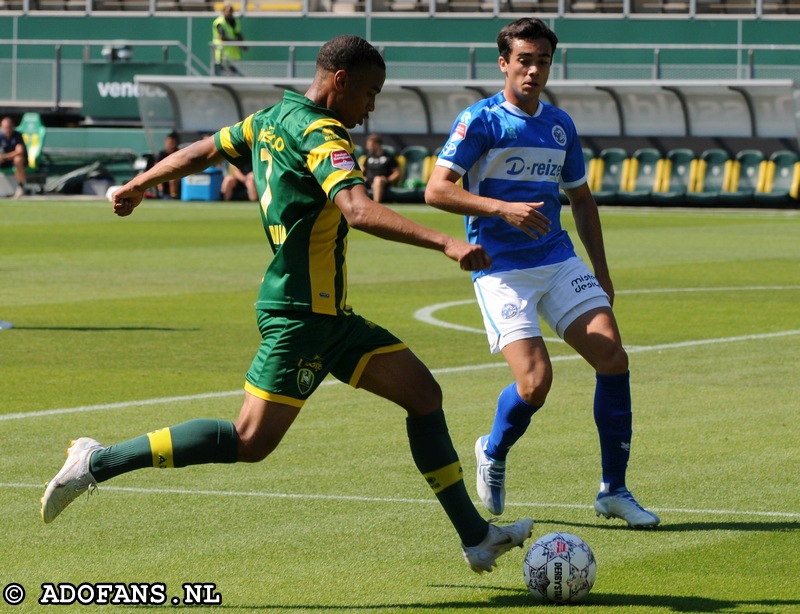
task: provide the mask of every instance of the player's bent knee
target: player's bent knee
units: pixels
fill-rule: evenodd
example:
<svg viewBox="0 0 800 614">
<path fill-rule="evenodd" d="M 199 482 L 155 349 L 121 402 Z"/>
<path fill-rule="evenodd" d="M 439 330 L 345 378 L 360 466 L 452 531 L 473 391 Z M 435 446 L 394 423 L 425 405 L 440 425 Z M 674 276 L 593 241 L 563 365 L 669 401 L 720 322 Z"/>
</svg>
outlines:
<svg viewBox="0 0 800 614">
<path fill-rule="evenodd" d="M 609 375 L 626 373 L 629 369 L 629 361 L 627 353 L 621 346 L 615 345 L 606 352 L 595 367 L 596 371 L 602 374 L 607 374 Z"/>
<path fill-rule="evenodd" d="M 260 445 L 253 441 L 247 441 L 240 439 L 238 450 L 238 462 L 251 463 L 256 463 L 262 461 L 274 450 L 276 446 Z"/>
<path fill-rule="evenodd" d="M 429 382 L 415 387 L 412 396 L 401 404 L 410 417 L 416 417 L 428 414 L 443 408 L 443 394 L 440 385 L 432 377 Z"/>
<path fill-rule="evenodd" d="M 517 389 L 520 396 L 525 402 L 532 406 L 539 407 L 544 404 L 551 388 L 553 379 L 552 372 L 548 371 L 549 372 L 539 375 L 532 374 L 524 380 L 517 382 Z"/>
</svg>

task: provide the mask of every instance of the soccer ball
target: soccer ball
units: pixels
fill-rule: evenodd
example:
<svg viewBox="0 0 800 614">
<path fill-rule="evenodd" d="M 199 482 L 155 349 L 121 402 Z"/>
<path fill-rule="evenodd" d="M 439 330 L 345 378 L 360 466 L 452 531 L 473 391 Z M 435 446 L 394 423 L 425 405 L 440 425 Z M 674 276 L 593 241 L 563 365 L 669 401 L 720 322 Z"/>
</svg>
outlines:
<svg viewBox="0 0 800 614">
<path fill-rule="evenodd" d="M 596 576 L 596 560 L 590 547 L 580 538 L 570 533 L 556 532 L 542 536 L 529 548 L 523 563 L 523 574 L 525 582 L 531 595 L 541 603 L 574 604 L 583 602 L 594 584 Z"/>
</svg>

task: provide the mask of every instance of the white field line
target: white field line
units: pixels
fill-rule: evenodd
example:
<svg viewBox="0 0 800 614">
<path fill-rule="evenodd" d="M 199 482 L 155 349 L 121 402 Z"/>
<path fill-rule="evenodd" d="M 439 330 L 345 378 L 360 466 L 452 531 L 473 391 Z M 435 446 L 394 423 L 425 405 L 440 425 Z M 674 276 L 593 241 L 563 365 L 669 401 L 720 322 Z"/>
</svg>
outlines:
<svg viewBox="0 0 800 614">
<path fill-rule="evenodd" d="M 456 324 L 437 318 L 434 314 L 440 310 L 463 305 L 475 303 L 475 298 L 457 301 L 445 302 L 427 306 L 418 310 L 414 314 L 414 318 L 424 323 L 448 329 L 485 335 L 487 331 L 483 329 Z M 687 293 L 717 292 L 771 291 L 799 290 L 800 286 L 750 286 L 746 287 L 685 288 L 678 288 L 623 290 L 616 292 L 617 295 L 652 294 Z M 564 343 L 558 338 L 544 338 L 548 342 Z"/>
<path fill-rule="evenodd" d="M 435 503 L 433 499 L 389 498 L 339 495 L 323 495 L 178 489 L 155 489 L 103 486 L 104 490 L 120 492 L 171 495 L 211 496 L 224 497 L 233 496 L 313 500 L 357 501 L 379 503 L 409 503 L 420 504 Z M 0 415 L 0 421 L 119 409 L 240 395 L 242 390 L 160 398 L 123 402 Z M 629 349 L 630 352 L 656 351 L 716 344 L 759 340 L 796 335 L 800 335 L 800 329 L 779 332 L 652 345 Z M 800 513 L 729 510 L 713 510 L 670 508 L 651 508 L 658 512 L 710 515 L 747 516 L 800 519 Z M 507 366 L 503 362 L 436 369 L 432 370 L 434 374 L 447 374 Z M 509 503 L 508 506 L 523 507 L 569 509 L 585 509 L 587 505 L 529 502 L 525 503 Z M 0 488 L 32 488 L 41 489 L 40 485 L 12 483 L 0 483 Z M 575 360 L 581 358 L 576 355 L 552 357 L 553 361 Z M 323 385 L 340 384 L 335 380 L 327 380 Z"/>
<path fill-rule="evenodd" d="M 108 486 L 104 484 L 97 488 L 107 491 L 125 493 L 158 495 L 224 497 L 243 497 L 273 499 L 286 499 L 308 501 L 347 501 L 368 503 L 411 504 L 434 504 L 438 502 L 435 498 L 422 499 L 393 497 L 377 497 L 342 495 L 275 493 L 252 491 L 228 491 L 197 489 L 151 488 L 124 487 Z M 789 512 L 703 509 L 664 508 L 648 508 L 655 512 L 661 512 L 704 515 L 741 516 L 800 519 L 800 513 Z M 508 507 L 562 509 L 590 509 L 592 504 L 579 504 L 528 502 L 506 503 Z M 43 485 L 16 483 L 0 483 L 0 489 L 10 488 L 23 489 L 42 489 Z"/>
<path fill-rule="evenodd" d="M 42 418 L 50 416 L 113 410 L 182 402 L 186 402 L 239 395 L 243 394 L 242 390 L 226 391 L 128 401 L 26 412 L 13 413 L 0 415 L 0 422 L 13 420 Z M 789 330 L 778 332 L 679 342 L 627 348 L 629 353 L 638 353 L 650 351 L 659 351 L 711 345 L 760 340 L 800 335 L 800 330 Z M 506 362 L 499 362 L 440 368 L 431 370 L 434 375 L 439 375 L 488 369 L 506 367 Z M 551 357 L 551 362 L 560 362 L 580 359 L 579 354 Z M 337 380 L 325 380 L 322 385 L 336 385 L 342 383 Z"/>
</svg>

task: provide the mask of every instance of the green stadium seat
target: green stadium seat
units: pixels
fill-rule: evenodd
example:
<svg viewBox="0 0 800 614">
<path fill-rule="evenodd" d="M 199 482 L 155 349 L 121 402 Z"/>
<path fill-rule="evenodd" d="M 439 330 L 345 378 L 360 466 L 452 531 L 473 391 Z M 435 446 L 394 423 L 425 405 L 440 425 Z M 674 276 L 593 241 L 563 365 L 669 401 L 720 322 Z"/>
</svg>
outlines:
<svg viewBox="0 0 800 614">
<path fill-rule="evenodd" d="M 692 183 L 685 197 L 690 205 L 705 207 L 714 207 L 720 205 L 720 195 L 727 188 L 731 175 L 733 161 L 727 151 L 717 148 L 713 148 L 703 151 L 698 160 Z"/>
<path fill-rule="evenodd" d="M 428 176 L 425 176 L 426 166 L 426 159 L 430 154 L 429 150 L 423 146 L 414 145 L 405 147 L 399 154 L 405 158 L 405 168 L 402 181 L 402 186 L 406 188 L 417 188 L 426 186 Z"/>
<path fill-rule="evenodd" d="M 661 206 L 679 206 L 685 204 L 686 196 L 692 177 L 693 167 L 696 163 L 696 156 L 693 150 L 686 148 L 676 148 L 667 152 L 660 166 L 657 183 L 650 198 L 654 204 Z"/>
<path fill-rule="evenodd" d="M 746 149 L 737 153 L 734 160 L 731 171 L 732 175 L 727 189 L 720 194 L 720 204 L 726 206 L 746 207 L 755 205 L 755 193 L 759 190 L 765 178 L 766 162 L 765 156 L 760 150 L 752 149 Z"/>
<path fill-rule="evenodd" d="M 406 146 L 397 156 L 401 171 L 400 185 L 388 187 L 386 201 L 401 203 L 424 203 L 424 192 L 427 181 L 426 171 L 427 167 L 426 161 L 430 154 L 429 150 L 423 146 Z"/>
<path fill-rule="evenodd" d="M 624 183 L 618 194 L 618 200 L 620 204 L 629 205 L 645 205 L 650 203 L 652 193 L 655 187 L 662 158 L 660 151 L 654 148 L 642 148 L 635 151 L 628 162 L 627 173 Z"/>
<path fill-rule="evenodd" d="M 800 153 L 788 150 L 779 150 L 772 154 L 766 164 L 766 170 L 764 182 L 761 187 L 761 191 L 756 192 L 755 201 L 757 205 L 771 208 L 790 207 L 800 207 Z"/>
<path fill-rule="evenodd" d="M 602 149 L 595 161 L 593 181 L 594 188 L 592 190 L 597 204 L 616 204 L 618 194 L 622 187 L 628 164 L 628 158 L 627 153 L 623 148 L 610 147 Z"/>
</svg>

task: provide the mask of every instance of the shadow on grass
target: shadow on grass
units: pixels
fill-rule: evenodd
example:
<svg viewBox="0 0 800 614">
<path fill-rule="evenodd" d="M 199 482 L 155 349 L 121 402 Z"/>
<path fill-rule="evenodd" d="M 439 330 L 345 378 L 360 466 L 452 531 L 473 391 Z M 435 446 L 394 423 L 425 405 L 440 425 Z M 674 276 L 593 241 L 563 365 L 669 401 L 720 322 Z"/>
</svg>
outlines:
<svg viewBox="0 0 800 614">
<path fill-rule="evenodd" d="M 482 587 L 509 593 L 494 597 L 482 602 L 468 601 L 443 601 L 435 603 L 406 603 L 355 605 L 342 604 L 334 605 L 298 604 L 279 605 L 275 604 L 239 605 L 219 604 L 218 608 L 248 611 L 270 610 L 285 611 L 409 611 L 420 610 L 435 611 L 483 609 L 488 610 L 523 609 L 530 612 L 531 607 L 538 605 L 526 592 L 500 587 Z M 591 593 L 583 605 L 598 608 L 609 608 L 609 612 L 622 607 L 648 607 L 665 609 L 670 612 L 685 613 L 710 613 L 734 611 L 741 607 L 777 607 L 800 606 L 800 600 L 765 599 L 761 600 L 730 600 L 678 595 L 648 595 L 605 593 Z M 453 588 L 461 590 L 475 589 L 474 585 L 433 585 L 433 588 Z M 195 606 L 177 606 L 178 608 Z"/>
<path fill-rule="evenodd" d="M 795 531 L 800 530 L 800 520 L 794 521 L 781 520 L 779 521 L 731 521 L 709 522 L 691 522 L 679 523 L 665 522 L 657 527 L 637 530 L 641 533 L 650 533 L 709 531 L 763 532 L 784 531 Z M 538 519 L 536 525 L 556 525 L 566 527 L 575 527 L 596 529 L 629 531 L 634 530 L 622 523 L 615 523 L 601 524 L 588 522 L 583 523 L 554 520 Z"/>
<path fill-rule="evenodd" d="M 178 332 L 192 332 L 202 330 L 199 328 L 184 328 L 164 327 L 142 326 L 117 326 L 111 327 L 89 326 L 15 326 L 14 330 L 21 331 L 27 330 L 34 331 L 62 331 L 87 332 L 132 331 L 130 332 L 141 331 Z"/>
</svg>

